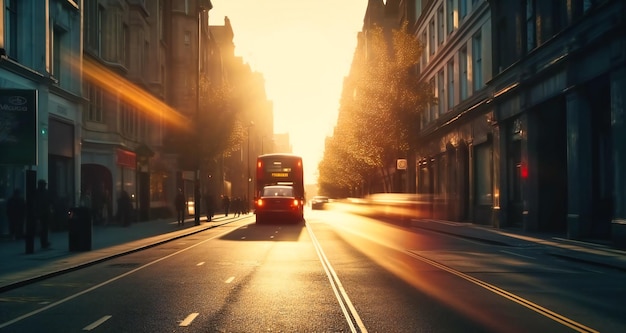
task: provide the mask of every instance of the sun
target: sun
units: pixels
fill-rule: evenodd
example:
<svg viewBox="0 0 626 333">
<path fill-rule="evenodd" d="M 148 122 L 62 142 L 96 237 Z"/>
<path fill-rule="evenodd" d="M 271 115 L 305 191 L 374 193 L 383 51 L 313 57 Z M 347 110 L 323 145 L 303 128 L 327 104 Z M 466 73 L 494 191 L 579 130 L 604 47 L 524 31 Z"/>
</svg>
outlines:
<svg viewBox="0 0 626 333">
<path fill-rule="evenodd" d="M 364 14 L 368 2 L 360 0 L 322 0 L 314 2 L 304 1 L 212 0 L 214 8 L 209 12 L 211 25 L 222 25 L 225 15 L 229 18 L 234 34 L 235 53 L 264 77 L 267 95 L 274 105 L 274 133 L 288 133 L 294 153 L 303 157 L 305 165 L 305 182 L 316 183 L 317 165 L 323 156 L 325 138 L 332 133 L 332 129 L 336 121 L 344 78 L 348 73 L 356 45 L 358 33 L 362 27 Z"/>
</svg>

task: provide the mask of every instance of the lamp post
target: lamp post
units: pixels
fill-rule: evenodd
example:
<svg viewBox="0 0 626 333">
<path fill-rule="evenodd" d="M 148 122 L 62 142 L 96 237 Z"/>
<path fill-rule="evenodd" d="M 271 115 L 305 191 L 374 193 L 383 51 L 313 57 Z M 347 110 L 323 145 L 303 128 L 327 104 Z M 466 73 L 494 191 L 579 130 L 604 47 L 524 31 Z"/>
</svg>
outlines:
<svg viewBox="0 0 626 333">
<path fill-rule="evenodd" d="M 199 140 L 200 134 L 200 101 L 200 90 L 201 86 L 200 82 L 201 76 L 201 69 L 202 59 L 201 55 L 202 23 L 202 16 L 205 11 L 212 9 L 212 5 L 210 0 L 198 0 L 197 14 L 197 31 L 198 35 L 197 44 L 198 49 L 197 52 L 197 76 L 196 99 L 196 135 Z M 194 225 L 200 225 L 200 216 L 201 206 L 200 201 L 201 197 L 200 190 L 200 167 L 201 155 L 198 150 L 195 157 L 196 161 L 196 165 L 194 185 Z M 195 143 L 197 148 L 199 146 L 199 141 Z"/>
<path fill-rule="evenodd" d="M 251 180 L 250 161 L 250 129 L 254 126 L 254 122 L 252 121 L 251 120 L 247 128 L 247 182 L 246 203 L 246 210 L 249 210 L 250 206 L 250 185 L 252 178 Z"/>
</svg>

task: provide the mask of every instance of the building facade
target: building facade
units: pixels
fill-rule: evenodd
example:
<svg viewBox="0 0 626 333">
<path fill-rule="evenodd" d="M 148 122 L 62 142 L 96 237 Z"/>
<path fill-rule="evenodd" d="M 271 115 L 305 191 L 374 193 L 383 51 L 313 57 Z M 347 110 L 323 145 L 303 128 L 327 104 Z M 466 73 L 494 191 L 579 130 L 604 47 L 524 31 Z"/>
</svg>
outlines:
<svg viewBox="0 0 626 333">
<path fill-rule="evenodd" d="M 500 193 L 498 225 L 520 224 L 527 230 L 564 232 L 572 239 L 611 239 L 624 245 L 623 225 L 626 214 L 624 172 L 624 111 L 626 43 L 625 30 L 626 4 L 622 1 L 600 0 L 592 1 L 544 2 L 527 0 L 516 3 L 504 1 L 490 1 L 493 13 L 494 70 L 496 74 L 490 83 L 495 111 L 497 150 L 500 157 L 495 163 L 499 174 L 496 186 Z"/>
<path fill-rule="evenodd" d="M 436 102 L 430 104 L 422 115 L 416 153 L 416 192 L 430 196 L 433 201 L 432 218 L 460 221 L 472 220 L 478 223 L 490 224 L 494 197 L 493 184 L 493 145 L 492 128 L 493 112 L 488 102 L 487 82 L 492 78 L 491 63 L 491 13 L 486 1 L 439 0 L 435 1 L 418 1 L 407 10 L 413 10 L 416 20 L 412 31 L 424 48 L 419 66 L 421 80 L 431 83 Z"/>
<path fill-rule="evenodd" d="M 2 0 L 0 47 L 0 97 L 3 124 L 0 140 L 0 233 L 8 233 L 8 224 L 5 220 L 4 205 L 15 188 L 28 193 L 28 184 L 35 184 L 37 178 L 47 180 L 59 212 L 57 229 L 66 228 L 68 209 L 79 204 L 91 203 L 97 223 L 114 222 L 117 209 L 117 199 L 123 190 L 132 198 L 136 221 L 171 215 L 177 188 L 183 188 L 189 202 L 189 213 L 194 214 L 203 193 L 212 193 L 217 197 L 236 182 L 239 189 L 250 181 L 241 159 L 230 158 L 234 146 L 241 147 L 239 153 L 252 156 L 262 150 L 263 142 L 253 139 L 243 153 L 242 137 L 218 133 L 224 119 L 216 116 L 236 114 L 238 123 L 258 122 L 253 136 L 271 137 L 271 103 L 266 99 L 263 78 L 234 54 L 233 31 L 227 18 L 222 26 L 209 27 L 209 12 L 212 7 L 210 0 L 99 0 L 87 1 L 65 0 L 30 1 Z M 238 98 L 226 110 L 213 99 L 212 88 L 226 84 L 236 90 Z M 195 147 L 212 145 L 210 153 L 222 155 L 218 160 L 188 154 Z M 190 138 L 195 135 L 193 143 L 171 143 L 181 133 Z M 213 119 L 213 129 L 198 128 L 199 119 Z"/>
<path fill-rule="evenodd" d="M 433 197 L 431 217 L 533 231 L 561 233 L 569 238 L 611 240 L 624 247 L 626 206 L 624 167 L 624 118 L 625 4 L 618 0 L 524 1 L 472 0 L 443 0 L 381 1 L 371 0 L 365 18 L 364 29 L 373 24 L 399 27 L 401 21 L 408 21 L 412 32 L 424 49 L 419 66 L 420 78 L 431 83 L 436 101 L 422 113 L 416 153 L 415 192 Z"/>
<path fill-rule="evenodd" d="M 33 189 L 37 179 L 46 180 L 55 205 L 55 216 L 51 224 L 52 229 L 64 228 L 66 209 L 75 205 L 80 193 L 80 171 L 81 149 L 77 139 L 81 137 L 82 107 L 81 81 L 82 51 L 81 31 L 82 1 L 67 0 L 31 1 L 1 0 L 0 23 L 2 27 L 0 37 L 0 92 L 3 104 L 0 116 L 0 157 L 0 234 L 8 233 L 5 210 L 6 201 L 15 188 L 28 195 Z M 6 102 L 17 101 L 27 102 L 25 112 L 12 113 Z M 31 158 L 16 160 L 17 154 L 8 152 L 15 143 L 21 151 L 27 151 Z M 23 127 L 20 118 L 26 114 L 33 120 Z M 22 131 L 27 127 L 31 131 L 24 136 Z"/>
<path fill-rule="evenodd" d="M 169 0 L 153 1 L 85 1 L 84 30 L 84 83 L 83 92 L 85 100 L 83 118 L 83 134 L 80 141 L 82 152 L 81 175 L 81 191 L 83 196 L 90 196 L 95 209 L 102 214 L 102 222 L 112 220 L 117 210 L 117 199 L 122 191 L 127 192 L 133 200 L 136 213 L 135 219 L 144 220 L 158 214 L 159 208 L 168 208 L 175 189 L 169 181 L 176 166 L 160 155 L 167 112 L 173 112 L 166 103 L 167 81 L 165 69 L 167 58 L 167 36 L 164 31 L 167 27 Z"/>
</svg>

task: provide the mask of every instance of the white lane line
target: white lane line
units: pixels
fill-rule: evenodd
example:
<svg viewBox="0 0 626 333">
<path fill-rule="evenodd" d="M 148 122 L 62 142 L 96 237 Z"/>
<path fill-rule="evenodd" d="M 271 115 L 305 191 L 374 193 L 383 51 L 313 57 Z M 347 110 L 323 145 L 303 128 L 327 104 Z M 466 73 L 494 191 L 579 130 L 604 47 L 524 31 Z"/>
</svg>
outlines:
<svg viewBox="0 0 626 333">
<path fill-rule="evenodd" d="M 201 266 L 205 264 L 205 262 L 200 262 L 196 265 L 199 266 Z"/>
<path fill-rule="evenodd" d="M 106 321 L 112 317 L 111 315 L 107 315 L 103 317 L 94 322 L 87 326 L 82 329 L 84 331 L 90 331 L 96 328 Z"/>
<path fill-rule="evenodd" d="M 233 276 L 231 277 L 229 277 L 226 281 L 225 279 L 225 283 L 229 284 L 230 283 L 233 281 L 234 281 L 235 277 Z"/>
<path fill-rule="evenodd" d="M 190 325 L 193 321 L 199 314 L 200 313 L 190 313 L 179 325 L 179 326 L 184 327 L 186 327 Z"/>
<path fill-rule="evenodd" d="M 332 288 L 339 303 L 343 313 L 350 327 L 351 332 L 355 333 L 359 332 L 366 333 L 368 332 L 347 294 L 336 273 L 325 255 L 321 246 L 307 223 L 307 230 L 326 273 L 328 277 Z M 359 329 L 358 331 L 354 325 L 356 323 Z M 352 318 L 353 318 L 355 323 L 353 323 Z"/>
<path fill-rule="evenodd" d="M 537 259 L 534 257 L 528 256 L 512 252 L 504 250 L 499 251 L 501 252 L 512 255 L 529 259 Z"/>
<path fill-rule="evenodd" d="M 214 239 L 222 237 L 227 234 L 233 231 L 229 229 L 221 233 L 215 235 L 188 247 L 160 258 L 117 276 L 79 292 L 57 301 L 48 305 L 25 314 L 0 324 L 0 329 L 6 327 L 55 307 L 83 295 L 107 285 L 157 263 L 201 245 Z"/>
</svg>

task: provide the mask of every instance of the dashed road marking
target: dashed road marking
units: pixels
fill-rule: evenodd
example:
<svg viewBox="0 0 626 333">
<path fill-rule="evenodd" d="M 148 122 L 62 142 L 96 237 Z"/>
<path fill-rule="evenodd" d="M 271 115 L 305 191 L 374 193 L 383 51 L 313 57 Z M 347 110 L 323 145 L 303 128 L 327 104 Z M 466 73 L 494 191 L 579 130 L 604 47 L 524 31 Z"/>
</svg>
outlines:
<svg viewBox="0 0 626 333">
<path fill-rule="evenodd" d="M 90 331 L 96 328 L 105 322 L 113 316 L 109 315 L 106 315 L 94 322 L 87 326 L 82 329 L 84 331 Z"/>
<path fill-rule="evenodd" d="M 193 321 L 199 314 L 200 313 L 190 313 L 179 325 L 179 326 L 184 327 L 186 327 L 190 325 Z"/>
</svg>

